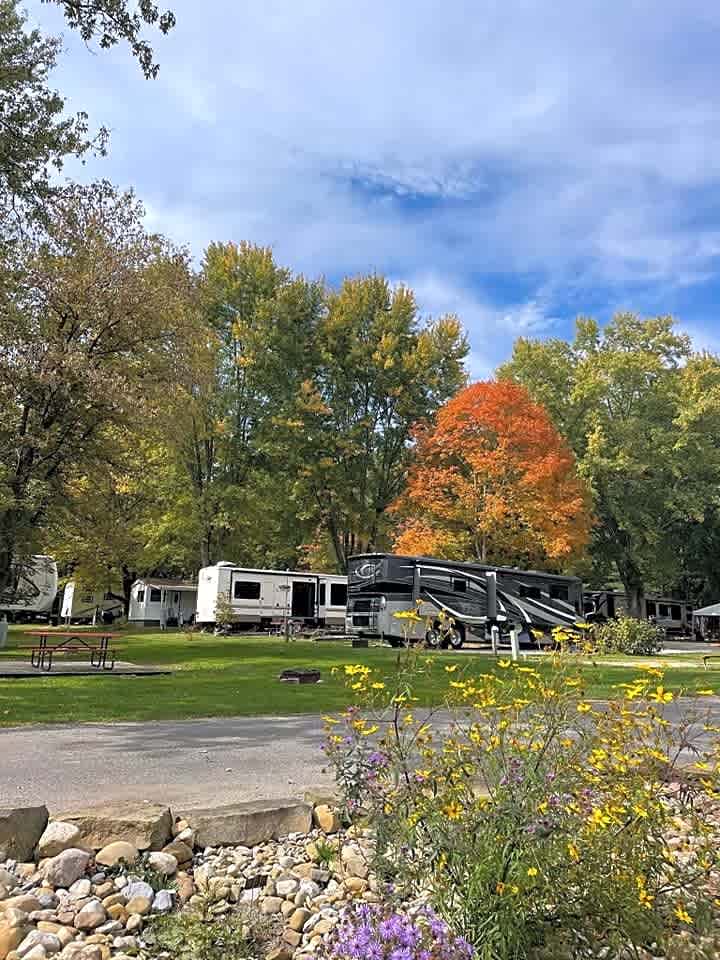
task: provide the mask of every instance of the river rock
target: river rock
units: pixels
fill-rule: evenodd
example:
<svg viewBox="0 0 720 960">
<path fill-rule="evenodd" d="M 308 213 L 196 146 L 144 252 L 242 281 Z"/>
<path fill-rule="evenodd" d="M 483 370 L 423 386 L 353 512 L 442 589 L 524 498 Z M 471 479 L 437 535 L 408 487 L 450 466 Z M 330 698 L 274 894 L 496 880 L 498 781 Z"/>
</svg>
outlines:
<svg viewBox="0 0 720 960">
<path fill-rule="evenodd" d="M 101 849 L 96 855 L 96 863 L 106 866 L 115 866 L 121 862 L 130 865 L 136 862 L 139 855 L 139 851 L 135 845 L 126 841 L 121 840 L 112 842 Z"/>
<path fill-rule="evenodd" d="M 76 825 L 59 821 L 51 821 L 45 829 L 37 844 L 37 854 L 40 859 L 53 857 L 67 849 L 77 847 L 81 839 L 81 833 Z"/>
<path fill-rule="evenodd" d="M 128 901 L 139 896 L 147 898 L 152 901 L 155 892 L 151 886 L 147 882 L 139 880 L 131 880 L 124 887 L 122 892 Z"/>
<path fill-rule="evenodd" d="M 339 814 L 335 808 L 327 804 L 322 804 L 315 807 L 313 813 L 313 820 L 316 826 L 326 834 L 333 834 L 338 832 L 341 826 Z"/>
<path fill-rule="evenodd" d="M 44 875 L 45 881 L 55 887 L 68 888 L 85 873 L 91 856 L 84 850 L 71 848 L 46 861 L 44 868 Z"/>
<path fill-rule="evenodd" d="M 94 930 L 106 922 L 107 916 L 105 909 L 99 900 L 94 899 L 86 903 L 75 916 L 74 926 L 78 929 L 85 931 Z"/>
<path fill-rule="evenodd" d="M 174 855 L 162 852 L 153 852 L 148 855 L 148 863 L 151 868 L 157 872 L 167 876 L 174 874 L 178 868 L 178 862 Z"/>
</svg>

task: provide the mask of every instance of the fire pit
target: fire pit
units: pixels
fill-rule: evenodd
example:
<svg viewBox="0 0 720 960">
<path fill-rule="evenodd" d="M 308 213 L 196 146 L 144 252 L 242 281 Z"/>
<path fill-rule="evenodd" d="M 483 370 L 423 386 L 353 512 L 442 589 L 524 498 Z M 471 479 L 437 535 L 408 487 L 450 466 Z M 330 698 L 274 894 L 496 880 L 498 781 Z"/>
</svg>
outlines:
<svg viewBox="0 0 720 960">
<path fill-rule="evenodd" d="M 282 671 L 278 678 L 282 682 L 306 684 L 320 682 L 321 674 L 319 670 L 302 668 L 293 668 Z"/>
</svg>

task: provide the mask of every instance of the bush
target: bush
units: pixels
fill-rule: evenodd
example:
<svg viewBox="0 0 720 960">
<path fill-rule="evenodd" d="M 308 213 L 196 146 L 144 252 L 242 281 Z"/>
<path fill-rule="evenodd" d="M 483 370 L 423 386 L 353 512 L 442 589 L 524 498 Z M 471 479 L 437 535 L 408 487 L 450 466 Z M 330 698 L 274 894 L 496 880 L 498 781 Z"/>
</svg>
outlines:
<svg viewBox="0 0 720 960">
<path fill-rule="evenodd" d="M 473 667 L 448 664 L 448 704 L 455 716 L 448 732 L 414 715 L 414 684 L 425 665 L 421 654 L 408 650 L 393 684 L 386 687 L 366 666 L 347 666 L 348 680 L 363 702 L 329 724 L 327 750 L 349 813 L 367 819 L 377 834 L 374 868 L 405 903 L 423 891 L 442 918 L 474 947 L 479 960 L 527 960 L 635 956 L 638 948 L 663 943 L 677 930 L 699 932 L 709 920 L 705 883 L 717 866 L 717 853 L 703 816 L 704 802 L 716 798 L 716 756 L 697 755 L 696 777 L 687 779 L 682 792 L 671 789 L 679 754 L 675 735 L 692 755 L 693 733 L 709 721 L 702 709 L 675 728 L 662 715 L 675 696 L 664 687 L 662 672 L 650 668 L 620 689 L 617 700 L 600 709 L 585 701 L 582 658 L 565 652 L 545 659 L 537 667 L 500 660 L 495 670 L 472 674 Z M 695 840 L 677 857 L 668 842 L 678 816 Z"/>
<path fill-rule="evenodd" d="M 210 919 L 192 914 L 176 914 L 153 919 L 150 926 L 144 933 L 143 938 L 151 950 L 151 956 L 156 956 L 158 952 L 165 953 L 174 960 L 257 960 L 264 955 L 262 944 L 252 924 L 242 914 Z"/>
<path fill-rule="evenodd" d="M 599 649 L 603 652 L 633 655 L 654 655 L 662 648 L 663 640 L 662 630 L 656 625 L 646 620 L 642 620 L 630 617 L 619 617 L 593 627 L 592 636 Z"/>
<path fill-rule="evenodd" d="M 403 912 L 394 910 L 389 906 L 373 906 L 362 904 L 348 910 L 337 927 L 333 930 L 323 946 L 321 955 L 329 960 L 416 960 L 470 960 L 474 954 L 472 948 L 466 941 L 451 934 L 448 927 L 429 908 L 422 909 L 413 919 Z"/>
</svg>

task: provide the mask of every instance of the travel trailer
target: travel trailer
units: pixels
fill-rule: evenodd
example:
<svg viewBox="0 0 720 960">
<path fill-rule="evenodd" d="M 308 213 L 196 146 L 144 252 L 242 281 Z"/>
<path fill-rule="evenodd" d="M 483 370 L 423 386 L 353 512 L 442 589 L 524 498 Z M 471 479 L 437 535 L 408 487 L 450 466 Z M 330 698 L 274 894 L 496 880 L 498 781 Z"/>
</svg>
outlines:
<svg viewBox="0 0 720 960">
<path fill-rule="evenodd" d="M 150 626 L 158 625 L 172 627 L 183 626 L 194 622 L 197 598 L 197 586 L 195 582 L 176 579 L 158 578 L 150 578 L 137 579 L 131 587 L 128 622 Z"/>
<path fill-rule="evenodd" d="M 13 578 L 9 589 L 4 596 L 0 596 L 0 614 L 6 614 L 10 620 L 27 621 L 50 618 L 58 589 L 58 577 L 57 566 L 54 560 L 47 556 L 37 555 L 15 565 L 13 569 Z"/>
<path fill-rule="evenodd" d="M 78 581 L 71 580 L 66 584 L 63 593 L 60 617 L 66 624 L 73 623 L 95 623 L 111 622 L 124 614 L 124 599 L 120 591 L 116 593 L 112 591 L 100 591 L 84 588 Z"/>
<path fill-rule="evenodd" d="M 691 634 L 692 624 L 692 606 L 684 601 L 658 596 L 648 596 L 643 601 L 644 607 L 643 611 L 645 618 L 652 620 L 665 630 L 668 635 L 684 636 Z M 590 622 L 602 622 L 620 615 L 626 615 L 628 610 L 627 595 L 620 591 L 604 590 L 602 591 L 586 591 L 584 595 L 584 616 Z"/>
<path fill-rule="evenodd" d="M 485 641 L 493 625 L 506 634 L 514 624 L 520 627 L 521 639 L 530 640 L 532 628 L 548 633 L 554 626 L 572 626 L 582 615 L 582 584 L 578 578 L 523 570 L 421 557 L 405 557 L 386 554 L 370 554 L 352 557 L 349 562 L 346 630 L 359 636 L 383 639 L 395 647 L 407 639 L 424 640 L 429 647 L 445 645 L 458 649 L 467 641 Z M 414 611 L 422 618 L 421 622 L 397 614 L 410 614 Z"/>
<path fill-rule="evenodd" d="M 330 627 L 344 627 L 347 593 L 347 578 L 339 575 L 314 573 L 305 571 L 285 571 L 243 568 L 224 561 L 201 569 L 198 576 L 197 623 L 202 626 L 213 626 L 217 623 L 216 611 L 218 603 L 229 604 L 234 624 L 265 629 L 289 622 Z"/>
</svg>

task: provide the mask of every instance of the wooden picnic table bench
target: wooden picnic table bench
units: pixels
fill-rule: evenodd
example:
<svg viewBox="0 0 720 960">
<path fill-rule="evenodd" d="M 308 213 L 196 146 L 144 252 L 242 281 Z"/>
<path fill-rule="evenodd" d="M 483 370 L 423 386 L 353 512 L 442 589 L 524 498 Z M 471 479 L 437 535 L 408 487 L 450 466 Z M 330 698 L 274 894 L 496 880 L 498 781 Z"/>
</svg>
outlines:
<svg viewBox="0 0 720 960">
<path fill-rule="evenodd" d="M 720 654 L 711 654 L 703 656 L 703 662 L 705 670 L 709 669 L 708 668 L 708 661 L 712 659 L 720 659 Z"/>
<path fill-rule="evenodd" d="M 110 641 L 120 635 L 106 632 L 74 631 L 44 631 L 27 631 L 26 636 L 39 638 L 39 642 L 31 648 L 31 665 L 35 668 L 48 671 L 52 670 L 53 655 L 74 652 L 89 652 L 91 665 L 99 670 L 112 670 L 115 664 L 116 648 L 110 646 Z M 49 642 L 49 638 L 62 638 L 61 642 L 54 644 Z M 98 641 L 97 643 L 88 643 L 85 638 L 91 638 Z"/>
</svg>

